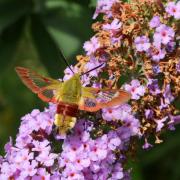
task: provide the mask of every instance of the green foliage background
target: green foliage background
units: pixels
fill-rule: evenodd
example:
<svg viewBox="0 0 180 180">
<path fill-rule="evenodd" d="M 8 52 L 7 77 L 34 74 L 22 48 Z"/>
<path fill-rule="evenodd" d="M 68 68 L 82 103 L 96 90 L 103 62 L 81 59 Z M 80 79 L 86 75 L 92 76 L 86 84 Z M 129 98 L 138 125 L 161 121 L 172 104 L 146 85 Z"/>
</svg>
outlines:
<svg viewBox="0 0 180 180">
<path fill-rule="evenodd" d="M 83 53 L 82 49 L 83 43 L 91 37 L 93 32 L 91 31 L 92 17 L 96 3 L 96 0 L 12 0 L 0 0 L 0 152 L 2 156 L 4 153 L 3 147 L 11 135 L 15 139 L 20 123 L 20 118 L 35 108 L 42 109 L 47 106 L 25 87 L 17 76 L 14 70 L 14 66 L 24 66 L 33 69 L 42 74 L 51 76 L 54 78 L 62 77 L 63 71 L 66 67 L 58 52 L 58 48 L 62 49 L 65 55 L 71 64 L 75 64 L 76 63 L 75 59 L 76 55 Z M 140 148 L 143 142 L 138 145 L 139 147 L 137 152 L 138 156 L 129 162 L 129 167 L 133 167 L 133 180 L 180 180 L 180 128 L 177 128 L 175 132 L 170 132 L 164 135 L 164 143 L 160 145 L 156 145 L 152 150 L 145 152 Z"/>
</svg>

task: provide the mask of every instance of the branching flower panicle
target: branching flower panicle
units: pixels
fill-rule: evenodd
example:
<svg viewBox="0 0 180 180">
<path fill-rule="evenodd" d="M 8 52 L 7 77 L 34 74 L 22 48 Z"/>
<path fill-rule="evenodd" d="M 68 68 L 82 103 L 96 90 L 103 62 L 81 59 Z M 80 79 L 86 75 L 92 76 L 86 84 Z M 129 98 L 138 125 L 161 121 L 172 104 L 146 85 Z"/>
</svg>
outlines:
<svg viewBox="0 0 180 180">
<path fill-rule="evenodd" d="M 95 34 L 90 40 L 85 42 L 83 46 L 86 54 L 77 56 L 78 63 L 72 68 L 74 72 L 84 73 L 97 66 L 104 63 L 101 67 L 80 77 L 84 86 L 89 86 L 101 88 L 116 89 L 121 87 L 132 94 L 131 99 L 128 104 L 106 108 L 96 113 L 80 112 L 78 121 L 75 126 L 63 140 L 59 138 L 57 130 L 53 124 L 56 105 L 51 104 L 42 112 L 35 110 L 23 117 L 20 126 L 19 131 L 14 146 L 11 138 L 5 147 L 6 155 L 0 159 L 0 179 L 4 180 L 15 179 L 13 180 L 36 179 L 87 180 L 92 180 L 105 179 L 109 180 L 130 179 L 130 170 L 125 168 L 130 154 L 134 153 L 135 143 L 138 139 L 143 139 L 145 143 L 142 148 L 147 149 L 152 148 L 155 143 L 160 143 L 163 141 L 160 137 L 161 133 L 167 130 L 175 130 L 175 125 L 180 123 L 179 112 L 175 103 L 179 99 L 180 87 L 180 33 L 179 29 L 180 21 L 180 2 L 155 0 L 132 0 L 129 2 L 125 2 L 118 0 L 99 0 L 93 18 L 95 19 L 101 14 L 103 18 L 92 25 Z M 67 68 L 65 71 L 64 81 L 68 79 L 74 74 Z M 149 137 L 154 137 L 154 141 L 149 143 Z"/>
</svg>

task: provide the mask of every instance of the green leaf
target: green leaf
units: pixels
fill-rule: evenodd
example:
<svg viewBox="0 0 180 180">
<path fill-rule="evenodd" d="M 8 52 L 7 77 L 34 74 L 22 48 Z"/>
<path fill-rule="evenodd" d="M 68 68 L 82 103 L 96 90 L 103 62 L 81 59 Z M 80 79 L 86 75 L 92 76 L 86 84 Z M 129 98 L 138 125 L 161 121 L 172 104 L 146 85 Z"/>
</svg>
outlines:
<svg viewBox="0 0 180 180">
<path fill-rule="evenodd" d="M 151 150 L 147 152 L 146 151 L 143 156 L 141 153 L 140 158 L 141 156 L 143 166 L 153 163 L 155 163 L 155 162 L 169 154 L 169 153 L 179 147 L 180 147 L 180 143 L 179 139 L 180 135 L 180 131 L 177 131 L 180 129 L 176 129 L 177 132 L 176 133 L 172 132 L 166 133 L 166 138 L 162 138 L 164 141 L 165 142 L 159 145 L 155 145 L 155 147 Z M 142 152 L 143 151 L 139 152 L 142 153 Z"/>
<path fill-rule="evenodd" d="M 1 118 L 0 135 L 0 151 L 2 151 L 4 145 L 8 140 L 11 135 L 14 140 L 18 132 L 18 128 L 20 123 L 20 118 L 25 114 L 30 112 L 34 108 L 43 109 L 45 105 L 37 96 L 37 95 L 31 92 L 22 82 L 19 78 L 14 69 L 15 66 L 23 66 L 34 69 L 34 66 L 38 67 L 38 71 L 40 74 L 45 72 L 42 65 L 39 62 L 38 57 L 36 53 L 36 50 L 33 45 L 32 42 L 27 24 L 25 22 L 25 27 L 20 24 L 20 22 L 15 24 L 15 27 L 10 27 L 10 30 L 6 31 L 3 37 L 6 41 L 2 44 L 8 43 L 7 48 L 9 44 L 13 47 L 11 44 L 14 43 L 15 47 L 12 52 L 6 49 L 2 49 L 4 54 L 10 57 L 4 60 L 8 63 L 6 66 L 6 71 L 0 75 L 0 114 Z M 20 29 L 21 25 L 23 29 L 19 32 L 19 36 L 18 36 L 15 29 Z"/>
<path fill-rule="evenodd" d="M 87 7 L 82 6 L 76 3 L 70 3 L 63 1 L 56 10 L 50 8 L 47 12 L 46 16 L 44 16 L 44 22 L 48 28 L 49 33 L 53 36 L 54 39 L 57 43 L 63 50 L 64 54 L 70 59 L 70 62 L 75 62 L 74 60 L 76 55 L 82 53 L 83 51 L 83 43 L 90 38 L 92 32 L 91 28 L 93 11 L 92 11 Z M 47 8 L 49 8 L 49 4 Z"/>
<path fill-rule="evenodd" d="M 92 0 L 82 0 L 84 1 L 80 0 L 60 0 L 62 1 L 56 0 L 46 0 L 46 1 L 45 3 L 48 8 L 56 8 L 68 5 L 68 4 L 72 5 L 71 4 L 75 3 L 81 6 L 87 7 L 87 5 L 91 4 L 91 2 Z M 97 0 L 94 0 L 95 1 Z"/>
<path fill-rule="evenodd" d="M 0 33 L 3 32 L 1 31 L 14 23 L 20 18 L 24 15 L 30 12 L 32 7 L 32 2 L 29 0 L 23 0 L 23 2 L 18 0 L 4 0 L 0 2 Z"/>
<path fill-rule="evenodd" d="M 134 161 L 130 160 L 129 160 L 127 165 L 127 169 L 132 169 L 131 175 L 133 180 L 142 180 L 143 179 L 142 174 L 141 170 L 142 171 L 140 164 Z"/>
<path fill-rule="evenodd" d="M 96 7 L 97 1 L 98 0 L 91 0 L 90 3 L 90 7 Z"/>
<path fill-rule="evenodd" d="M 47 30 L 40 17 L 41 16 L 36 15 L 32 15 L 34 16 L 31 16 L 31 29 L 32 37 L 36 47 L 39 57 L 41 61 L 44 65 L 50 74 L 50 75 L 58 77 L 62 77 L 64 69 L 66 68 L 65 62 L 63 62 L 63 60 L 61 56 L 60 50 L 56 43 L 55 43 L 53 39 Z"/>
<path fill-rule="evenodd" d="M 13 59 L 14 61 L 14 56 L 16 49 L 18 45 L 18 42 L 21 36 L 21 34 L 23 30 L 25 22 L 25 18 L 21 18 L 17 23 L 12 25 L 3 32 L 0 37 L 0 61 L 1 59 L 0 72 L 1 74 L 8 68 L 11 63 L 12 65 Z"/>
</svg>

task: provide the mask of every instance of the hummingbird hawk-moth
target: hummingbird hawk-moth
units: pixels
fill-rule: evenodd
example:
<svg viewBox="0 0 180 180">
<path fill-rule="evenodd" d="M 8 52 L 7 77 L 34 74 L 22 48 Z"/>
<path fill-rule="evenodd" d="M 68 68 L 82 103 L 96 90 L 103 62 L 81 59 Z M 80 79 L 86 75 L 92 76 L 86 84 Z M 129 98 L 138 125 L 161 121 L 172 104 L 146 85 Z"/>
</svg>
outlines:
<svg viewBox="0 0 180 180">
<path fill-rule="evenodd" d="M 130 99 L 131 95 L 127 92 L 123 90 L 119 89 L 102 89 L 90 87 L 83 87 L 81 83 L 80 74 L 76 73 L 68 80 L 64 82 L 54 79 L 40 75 L 34 71 L 28 69 L 23 67 L 16 67 L 15 69 L 17 73 L 25 85 L 35 93 L 37 94 L 40 99 L 46 102 L 49 102 L 57 104 L 57 108 L 56 111 L 54 124 L 58 127 L 60 134 L 65 135 L 67 131 L 73 128 L 76 122 L 76 119 L 78 115 L 78 110 L 82 110 L 91 112 L 95 112 L 103 108 L 107 108 L 113 106 L 120 105 L 126 102 Z M 101 99 L 101 101 L 98 100 Z"/>
</svg>

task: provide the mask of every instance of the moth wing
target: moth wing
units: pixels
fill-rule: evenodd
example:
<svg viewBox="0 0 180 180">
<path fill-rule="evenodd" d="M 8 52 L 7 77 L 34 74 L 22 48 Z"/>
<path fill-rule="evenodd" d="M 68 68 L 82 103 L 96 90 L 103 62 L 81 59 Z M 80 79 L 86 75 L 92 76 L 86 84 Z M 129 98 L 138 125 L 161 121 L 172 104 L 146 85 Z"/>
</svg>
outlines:
<svg viewBox="0 0 180 180">
<path fill-rule="evenodd" d="M 127 92 L 122 90 L 108 89 L 99 89 L 95 88 L 83 87 L 82 93 L 82 97 L 79 105 L 79 109 L 82 110 L 93 112 L 97 111 L 103 108 L 106 108 L 118 105 L 120 105 L 128 101 L 131 97 L 130 93 Z"/>
<path fill-rule="evenodd" d="M 82 90 L 81 99 L 79 103 L 79 109 L 82 110 L 92 112 L 99 111 L 97 110 L 101 109 L 96 99 L 96 96 L 99 91 L 100 90 L 96 88 L 86 87 L 82 87 Z"/>
<path fill-rule="evenodd" d="M 105 108 L 113 106 L 121 105 L 125 103 L 129 100 L 130 100 L 131 96 L 132 95 L 128 92 L 120 89 L 118 90 L 113 90 L 115 89 L 111 90 L 102 90 L 102 93 L 100 93 L 99 97 L 102 98 L 103 101 L 106 101 L 101 103 L 102 108 Z"/>
<path fill-rule="evenodd" d="M 24 84 L 35 93 L 37 94 L 39 98 L 46 102 L 51 102 L 55 103 L 56 101 L 54 95 L 54 91 L 58 89 L 61 85 L 61 82 L 57 80 L 50 78 L 49 78 L 42 76 L 35 72 L 23 67 L 16 67 L 15 69 L 18 75 L 21 79 Z"/>
</svg>

